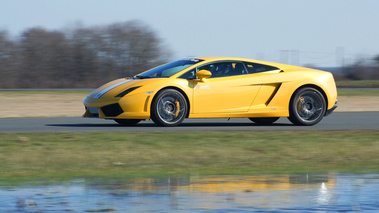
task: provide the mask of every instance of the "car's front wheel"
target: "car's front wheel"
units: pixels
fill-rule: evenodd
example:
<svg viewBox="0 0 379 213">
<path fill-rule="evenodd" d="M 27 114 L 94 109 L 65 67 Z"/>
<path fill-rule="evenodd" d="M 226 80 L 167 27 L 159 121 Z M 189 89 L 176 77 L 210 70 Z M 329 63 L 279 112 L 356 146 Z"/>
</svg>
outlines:
<svg viewBox="0 0 379 213">
<path fill-rule="evenodd" d="M 136 119 L 114 119 L 115 121 L 116 122 L 121 125 L 126 126 L 131 126 L 135 125 L 141 121 L 142 120 Z"/>
<path fill-rule="evenodd" d="M 291 99 L 289 108 L 289 112 L 290 116 L 289 119 L 293 124 L 298 125 L 305 125 L 307 126 L 314 125 L 321 121 L 325 114 L 326 108 L 326 102 L 324 96 L 316 89 L 309 87 L 305 87 L 295 92 L 295 93 Z"/>
<path fill-rule="evenodd" d="M 178 91 L 174 89 L 165 89 L 160 91 L 154 99 L 152 103 L 151 112 L 151 118 L 157 125 L 162 126 L 175 126 L 179 125 L 183 121 L 186 116 L 188 110 L 186 98 Z"/>
<path fill-rule="evenodd" d="M 269 125 L 273 123 L 279 119 L 279 117 L 260 117 L 258 118 L 248 118 L 252 121 L 257 124 L 262 125 Z"/>
</svg>

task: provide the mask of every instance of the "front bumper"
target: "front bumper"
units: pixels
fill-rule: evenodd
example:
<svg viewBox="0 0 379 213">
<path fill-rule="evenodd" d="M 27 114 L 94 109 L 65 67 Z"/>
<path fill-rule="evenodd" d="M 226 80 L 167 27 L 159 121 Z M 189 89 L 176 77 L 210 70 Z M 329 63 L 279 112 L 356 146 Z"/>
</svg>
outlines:
<svg viewBox="0 0 379 213">
<path fill-rule="evenodd" d="M 117 103 L 113 104 L 111 104 L 101 107 L 86 107 L 86 111 L 83 116 L 84 117 L 116 117 L 124 112 L 120 105 Z"/>
<path fill-rule="evenodd" d="M 89 117 L 109 119 L 150 119 L 150 107 L 151 96 L 143 94 L 143 95 L 138 94 L 136 95 L 120 98 L 112 98 L 114 97 L 107 98 L 106 96 L 99 99 L 96 99 L 89 97 L 86 98 L 83 103 L 85 107 L 85 112 L 83 117 Z"/>
</svg>

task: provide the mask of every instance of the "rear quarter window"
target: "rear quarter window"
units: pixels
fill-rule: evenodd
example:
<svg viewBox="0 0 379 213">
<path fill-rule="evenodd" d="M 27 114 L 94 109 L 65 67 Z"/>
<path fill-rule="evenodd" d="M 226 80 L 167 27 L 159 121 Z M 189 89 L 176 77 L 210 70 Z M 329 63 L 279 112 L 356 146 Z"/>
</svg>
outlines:
<svg viewBox="0 0 379 213">
<path fill-rule="evenodd" d="M 245 64 L 247 68 L 249 73 L 257 73 L 269 71 L 275 70 L 279 70 L 279 68 L 272 66 L 266 65 L 255 63 L 251 63 L 245 62 Z"/>
</svg>

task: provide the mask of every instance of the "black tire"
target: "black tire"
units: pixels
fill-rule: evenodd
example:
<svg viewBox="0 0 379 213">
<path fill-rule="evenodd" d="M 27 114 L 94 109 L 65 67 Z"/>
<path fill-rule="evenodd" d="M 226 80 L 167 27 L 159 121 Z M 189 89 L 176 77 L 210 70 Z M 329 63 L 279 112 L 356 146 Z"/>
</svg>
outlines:
<svg viewBox="0 0 379 213">
<path fill-rule="evenodd" d="M 160 91 L 154 99 L 152 103 L 151 110 L 151 118 L 157 125 L 162 126 L 166 126 L 170 127 L 179 125 L 183 121 L 187 114 L 188 108 L 186 99 L 183 94 L 178 91 L 174 89 L 165 89 Z"/>
<path fill-rule="evenodd" d="M 257 124 L 262 125 L 269 125 L 273 123 L 279 119 L 279 117 L 260 117 L 258 118 L 248 118 L 252 121 Z"/>
<path fill-rule="evenodd" d="M 300 89 L 296 91 L 291 99 L 289 108 L 289 112 L 290 116 L 289 119 L 292 123 L 296 125 L 309 126 L 314 125 L 320 122 L 323 118 L 325 114 L 326 110 L 326 102 L 324 96 L 316 89 L 310 87 L 306 87 Z"/>
<path fill-rule="evenodd" d="M 140 122 L 142 120 L 136 119 L 114 119 L 114 121 L 121 125 L 126 126 L 133 126 Z"/>
</svg>

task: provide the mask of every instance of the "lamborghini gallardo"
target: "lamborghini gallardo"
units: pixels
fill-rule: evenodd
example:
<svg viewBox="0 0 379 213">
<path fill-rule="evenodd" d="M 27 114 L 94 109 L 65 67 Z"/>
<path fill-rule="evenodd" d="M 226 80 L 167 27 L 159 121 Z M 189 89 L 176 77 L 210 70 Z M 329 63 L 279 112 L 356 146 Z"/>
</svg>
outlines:
<svg viewBox="0 0 379 213">
<path fill-rule="evenodd" d="M 265 125 L 271 124 L 281 117 L 287 117 L 294 125 L 315 125 L 332 112 L 337 106 L 337 92 L 333 75 L 329 72 L 313 69 L 282 64 L 248 59 L 223 57 L 203 57 L 199 58 L 186 58 L 156 67 L 131 77 L 122 78 L 105 84 L 94 91 L 84 99 L 85 110 L 84 117 L 93 117 L 111 119 L 122 125 L 135 125 L 142 120 L 151 119 L 159 126 L 176 126 L 180 124 L 187 118 L 228 118 L 241 117 L 248 118 L 255 123 Z"/>
</svg>

